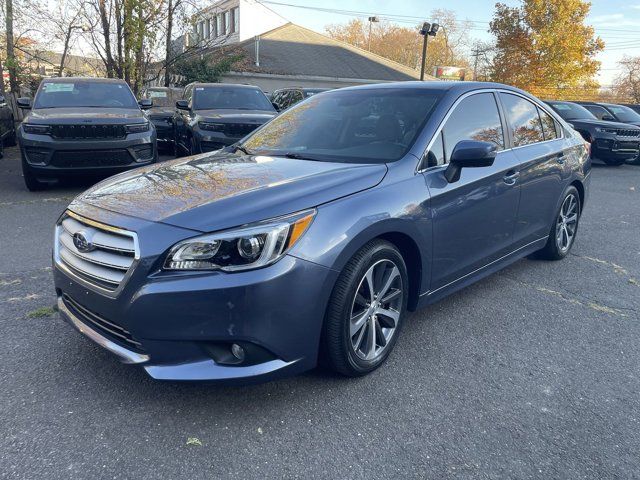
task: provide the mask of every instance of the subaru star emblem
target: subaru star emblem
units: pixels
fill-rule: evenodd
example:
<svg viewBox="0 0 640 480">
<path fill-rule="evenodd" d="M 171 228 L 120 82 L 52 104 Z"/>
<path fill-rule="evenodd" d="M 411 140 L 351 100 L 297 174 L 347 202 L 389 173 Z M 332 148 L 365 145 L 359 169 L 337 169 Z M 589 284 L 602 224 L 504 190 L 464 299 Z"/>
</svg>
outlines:
<svg viewBox="0 0 640 480">
<path fill-rule="evenodd" d="M 85 231 L 77 231 L 73 236 L 73 241 L 74 245 L 79 252 L 88 252 L 93 251 L 94 247 L 87 235 Z"/>
</svg>

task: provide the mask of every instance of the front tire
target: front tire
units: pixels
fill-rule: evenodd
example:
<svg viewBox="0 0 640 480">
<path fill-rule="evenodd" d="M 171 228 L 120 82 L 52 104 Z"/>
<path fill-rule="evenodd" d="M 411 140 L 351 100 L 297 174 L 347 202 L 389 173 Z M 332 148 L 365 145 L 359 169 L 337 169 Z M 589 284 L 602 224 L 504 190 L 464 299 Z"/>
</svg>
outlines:
<svg viewBox="0 0 640 480">
<path fill-rule="evenodd" d="M 23 176 L 25 185 L 29 191 L 39 191 L 44 189 L 46 185 L 45 183 L 41 182 L 30 172 L 26 169 L 23 168 Z"/>
<path fill-rule="evenodd" d="M 606 165 L 611 166 L 619 166 L 623 165 L 626 161 L 625 160 L 617 159 L 602 159 L 602 160 Z"/>
<path fill-rule="evenodd" d="M 574 243 L 578 228 L 581 212 L 580 196 L 578 190 L 573 186 L 569 186 L 564 192 L 560 206 L 553 223 L 551 227 L 547 243 L 543 249 L 539 251 L 539 257 L 549 260 L 559 260 L 565 258 L 569 253 Z"/>
<path fill-rule="evenodd" d="M 394 245 L 384 240 L 375 240 L 368 243 L 352 257 L 341 273 L 331 295 L 324 323 L 322 339 L 322 347 L 325 363 L 333 370 L 344 375 L 353 377 L 365 375 L 376 369 L 386 360 L 394 346 L 400 332 L 406 312 L 409 285 L 407 271 L 403 257 Z"/>
</svg>

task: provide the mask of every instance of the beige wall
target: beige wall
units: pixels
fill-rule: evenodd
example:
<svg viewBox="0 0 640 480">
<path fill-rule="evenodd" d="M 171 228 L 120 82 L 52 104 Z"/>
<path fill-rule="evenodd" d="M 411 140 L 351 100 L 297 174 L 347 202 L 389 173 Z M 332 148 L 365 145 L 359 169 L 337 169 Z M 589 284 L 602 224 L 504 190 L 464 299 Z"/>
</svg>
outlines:
<svg viewBox="0 0 640 480">
<path fill-rule="evenodd" d="M 276 75 L 253 73 L 239 73 L 231 72 L 224 75 L 221 79 L 222 83 L 248 84 L 259 86 L 262 90 L 270 93 L 277 89 L 294 86 L 312 88 L 337 88 L 356 85 L 379 83 L 383 83 L 383 81 L 377 80 L 370 80 L 348 79 L 328 77 L 323 77 Z"/>
</svg>

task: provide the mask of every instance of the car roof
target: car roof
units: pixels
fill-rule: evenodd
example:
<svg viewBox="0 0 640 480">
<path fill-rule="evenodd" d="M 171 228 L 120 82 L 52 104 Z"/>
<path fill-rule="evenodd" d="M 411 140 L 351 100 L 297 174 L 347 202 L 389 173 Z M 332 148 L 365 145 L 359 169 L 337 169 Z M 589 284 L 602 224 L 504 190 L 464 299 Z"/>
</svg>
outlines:
<svg viewBox="0 0 640 480">
<path fill-rule="evenodd" d="M 54 83 L 65 83 L 69 82 L 82 83 L 114 83 L 127 84 L 123 79 L 111 78 L 82 77 L 51 77 L 49 78 L 43 78 L 41 82 Z"/>
<path fill-rule="evenodd" d="M 519 93 L 523 93 L 529 96 L 532 96 L 526 92 L 513 86 L 492 82 L 458 81 L 407 81 L 403 82 L 393 82 L 353 86 L 340 88 L 339 91 L 352 90 L 381 89 L 416 89 L 448 91 L 455 92 L 460 94 L 481 89 L 499 89 L 508 90 Z"/>
<path fill-rule="evenodd" d="M 193 82 L 187 86 L 200 87 L 214 87 L 216 88 L 233 87 L 251 89 L 256 89 L 260 90 L 259 86 L 242 84 L 224 83 L 219 83 Z"/>
</svg>

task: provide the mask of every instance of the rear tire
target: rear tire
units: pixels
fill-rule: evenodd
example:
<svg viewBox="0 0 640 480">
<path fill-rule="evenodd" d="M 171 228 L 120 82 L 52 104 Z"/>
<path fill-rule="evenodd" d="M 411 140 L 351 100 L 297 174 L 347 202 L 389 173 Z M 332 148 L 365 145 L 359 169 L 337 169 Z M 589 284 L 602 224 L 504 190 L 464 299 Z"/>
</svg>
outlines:
<svg viewBox="0 0 640 480">
<path fill-rule="evenodd" d="M 563 192 L 562 201 L 551 227 L 547 243 L 538 253 L 537 257 L 548 260 L 560 260 L 566 257 L 569 253 L 575 241 L 578 229 L 581 212 L 580 196 L 578 191 L 575 187 L 571 185 Z"/>
<path fill-rule="evenodd" d="M 392 350 L 399 335 L 406 312 L 409 285 L 406 267 L 402 256 L 395 246 L 384 240 L 375 240 L 368 243 L 351 258 L 339 276 L 330 298 L 323 327 L 321 350 L 323 354 L 323 363 L 336 372 L 352 377 L 365 375 L 378 368 L 387 358 Z"/>
</svg>

